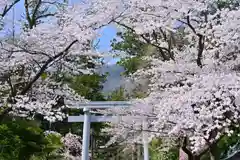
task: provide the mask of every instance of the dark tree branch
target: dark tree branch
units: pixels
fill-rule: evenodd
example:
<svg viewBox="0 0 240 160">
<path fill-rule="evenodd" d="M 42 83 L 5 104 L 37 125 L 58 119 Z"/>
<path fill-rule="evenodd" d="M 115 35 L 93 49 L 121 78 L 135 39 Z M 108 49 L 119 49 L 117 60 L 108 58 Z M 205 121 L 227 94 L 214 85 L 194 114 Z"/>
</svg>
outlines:
<svg viewBox="0 0 240 160">
<path fill-rule="evenodd" d="M 205 139 L 207 143 L 208 147 L 200 152 L 199 154 L 194 154 L 187 148 L 188 144 L 188 140 L 187 137 L 184 137 L 183 143 L 181 148 L 182 148 L 183 151 L 188 155 L 188 159 L 191 160 L 198 160 L 205 154 L 210 150 L 212 150 L 215 146 L 216 148 L 216 144 L 224 137 L 222 135 L 219 139 L 214 142 L 210 143 L 208 139 Z"/>
<path fill-rule="evenodd" d="M 47 69 L 48 65 L 60 57 L 66 55 L 71 47 L 76 43 L 78 42 L 78 40 L 74 40 L 71 44 L 64 49 L 64 50 L 53 57 L 49 58 L 45 63 L 40 69 L 30 82 L 26 85 L 20 93 L 22 95 L 26 94 L 28 91 L 32 86 L 39 78 L 44 72 Z"/>
<path fill-rule="evenodd" d="M 160 31 L 165 41 L 167 40 L 167 36 L 166 33 L 163 33 L 165 32 L 161 29 L 163 28 L 159 28 Z"/>
<path fill-rule="evenodd" d="M 11 10 L 13 6 L 19 2 L 20 2 L 20 0 L 16 0 L 9 6 L 5 6 L 5 7 L 2 14 L 1 15 L 0 13 L 1 17 L 3 17 Z"/>
<path fill-rule="evenodd" d="M 164 51 L 168 52 L 169 54 L 169 50 L 167 48 L 161 47 L 153 43 L 147 38 L 142 34 L 140 36 L 146 43 L 151 45 L 157 48 L 161 54 L 162 58 L 165 60 L 169 60 L 169 59 L 166 55 Z M 122 26 L 127 29 L 135 33 L 135 30 L 132 28 L 128 26 L 117 21 L 114 20 L 112 21 L 121 26 Z M 170 57 L 172 58 L 171 55 Z M 173 58 L 172 60 L 174 60 Z"/>
<path fill-rule="evenodd" d="M 41 66 L 39 62 L 37 60 L 33 59 L 33 61 L 37 64 L 40 69 L 41 67 Z"/>
<path fill-rule="evenodd" d="M 201 34 L 196 32 L 195 28 L 193 27 L 190 21 L 190 17 L 188 14 L 187 19 L 187 24 L 196 36 L 198 36 L 198 49 L 197 60 L 197 64 L 201 69 L 202 67 L 202 56 L 204 48 L 204 36 Z M 190 13 L 190 12 L 191 11 L 187 12 Z"/>
<path fill-rule="evenodd" d="M 193 156 L 192 152 L 187 148 L 188 141 L 187 137 L 184 137 L 183 143 L 181 149 L 182 147 L 182 149 L 188 156 L 189 157 Z"/>
<path fill-rule="evenodd" d="M 39 51 L 34 51 L 28 50 L 20 46 L 16 46 L 20 48 L 20 50 L 10 50 L 3 48 L 2 49 L 8 52 L 16 53 L 17 52 L 25 52 L 32 55 L 42 55 L 50 58 L 51 57 L 47 54 L 43 52 Z"/>
<path fill-rule="evenodd" d="M 191 16 L 187 15 L 187 23 L 186 23 L 190 28 L 193 32 L 195 34 L 197 34 L 195 29 L 192 25 L 190 21 L 190 17 Z M 190 12 L 189 10 L 188 15 Z"/>
<path fill-rule="evenodd" d="M 36 17 L 36 20 L 43 18 L 50 17 L 51 16 L 55 16 L 55 14 L 53 13 L 47 13 L 49 14 L 40 15 Z"/>
<path fill-rule="evenodd" d="M 158 42 L 157 33 L 155 31 L 154 29 L 152 34 L 154 39 L 157 44 Z"/>
<path fill-rule="evenodd" d="M 171 59 L 174 60 L 174 54 L 172 50 L 172 47 L 174 39 L 172 32 L 171 35 L 168 41 L 168 53 Z"/>
<path fill-rule="evenodd" d="M 79 41 L 77 40 L 75 40 L 67 46 L 64 50 L 53 57 L 50 57 L 40 69 L 30 82 L 26 85 L 20 93 L 20 95 L 24 95 L 25 94 L 30 90 L 32 86 L 40 77 L 48 67 L 49 64 L 53 62 L 57 59 L 67 54 L 68 54 L 69 49 L 76 43 Z M 12 112 L 12 107 L 7 107 L 5 110 L 4 108 L 2 112 L 0 112 L 0 123 L 3 120 L 4 116 L 10 112 L 11 110 Z M 13 103 L 13 99 L 10 99 L 13 97 L 9 97 L 8 101 L 11 103 Z"/>
<path fill-rule="evenodd" d="M 177 20 L 187 25 L 198 38 L 198 48 L 197 61 L 196 59 L 197 64 L 201 69 L 203 65 L 202 64 L 202 60 L 204 48 L 204 44 L 205 38 L 202 34 L 196 32 L 195 28 L 192 25 L 190 21 L 190 17 L 188 14 L 186 18 L 187 22 L 181 21 L 183 20 Z M 190 13 L 190 12 L 191 11 L 187 12 Z"/>
<path fill-rule="evenodd" d="M 36 5 L 31 13 L 30 13 L 29 9 L 29 5 L 28 0 L 25 0 L 25 8 L 26 16 L 28 23 L 30 29 L 31 29 L 35 26 L 37 25 L 37 20 L 42 19 L 40 18 L 45 18 L 51 16 L 55 16 L 55 14 L 53 13 L 48 13 L 40 15 L 37 14 L 41 6 L 44 2 L 42 0 L 38 0 Z"/>
<path fill-rule="evenodd" d="M 37 16 L 38 9 L 40 8 L 42 1 L 43 0 L 38 0 L 37 4 L 36 5 L 32 14 L 32 19 L 31 17 L 32 21 L 35 21 Z M 35 25 L 36 25 L 36 24 L 35 23 Z"/>
<path fill-rule="evenodd" d="M 198 50 L 197 61 L 197 65 L 202 68 L 202 61 L 204 46 L 204 36 L 200 34 L 197 34 L 198 38 L 199 38 L 198 41 Z"/>
<path fill-rule="evenodd" d="M 26 14 L 26 18 L 28 22 L 29 28 L 32 29 L 33 28 L 32 21 L 31 16 L 30 18 L 29 5 L 28 0 L 25 0 L 24 3 L 25 10 Z"/>
</svg>

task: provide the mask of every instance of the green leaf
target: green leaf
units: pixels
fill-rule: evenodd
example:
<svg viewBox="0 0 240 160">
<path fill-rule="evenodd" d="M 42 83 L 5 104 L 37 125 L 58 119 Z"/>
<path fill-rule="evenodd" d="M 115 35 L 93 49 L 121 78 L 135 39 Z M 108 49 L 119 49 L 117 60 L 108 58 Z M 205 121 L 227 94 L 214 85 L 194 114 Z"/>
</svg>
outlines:
<svg viewBox="0 0 240 160">
<path fill-rule="evenodd" d="M 42 80 L 45 80 L 48 76 L 46 72 L 42 73 L 41 76 Z"/>
</svg>

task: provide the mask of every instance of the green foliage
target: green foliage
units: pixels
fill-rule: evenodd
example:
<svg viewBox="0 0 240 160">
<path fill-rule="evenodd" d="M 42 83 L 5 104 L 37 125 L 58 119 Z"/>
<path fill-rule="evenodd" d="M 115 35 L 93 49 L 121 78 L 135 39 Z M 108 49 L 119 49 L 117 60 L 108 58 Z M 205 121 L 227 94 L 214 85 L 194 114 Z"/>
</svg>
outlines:
<svg viewBox="0 0 240 160">
<path fill-rule="evenodd" d="M 103 87 L 103 83 L 105 82 L 106 78 L 106 76 L 104 75 L 93 74 L 91 75 L 84 75 L 73 77 L 70 82 L 70 87 L 74 89 L 78 94 L 86 98 L 87 99 L 94 101 L 100 101 L 104 100 L 104 97 L 101 91 L 102 91 Z"/>
<path fill-rule="evenodd" d="M 109 94 L 107 100 L 110 101 L 122 101 L 126 100 L 124 88 L 120 87 L 121 88 L 117 89 Z"/>
<path fill-rule="evenodd" d="M 143 63 L 144 63 L 142 59 L 140 58 L 142 57 L 138 57 L 139 56 L 130 58 L 125 58 L 121 59 L 118 63 L 117 61 L 117 64 L 123 66 L 125 70 L 124 74 L 127 75 L 131 74 L 137 71 L 138 68 L 139 70 L 139 66 Z"/>
<path fill-rule="evenodd" d="M 74 89 L 76 93 L 84 97 L 89 100 L 94 101 L 105 101 L 105 98 L 101 91 L 102 91 L 103 87 L 103 83 L 104 83 L 106 79 L 106 75 L 93 74 L 91 75 L 81 75 L 73 77 L 65 77 L 65 78 L 64 82 L 68 84 L 73 89 Z M 51 124 L 51 128 L 47 123 L 44 129 L 50 129 L 58 132 L 64 135 L 70 131 L 75 134 L 81 135 L 82 133 L 82 123 L 77 123 L 59 122 L 55 122 L 57 123 Z M 92 127 L 96 133 L 99 133 L 104 124 L 99 123 L 95 124 L 96 123 L 92 123 Z M 76 115 L 83 114 L 82 110 L 76 109 L 72 109 L 70 110 L 69 111 L 69 115 Z"/>
<path fill-rule="evenodd" d="M 134 92 L 134 95 L 132 95 L 136 98 L 140 98 L 139 99 L 141 98 L 145 98 L 147 95 L 147 93 L 139 91 Z"/>
<path fill-rule="evenodd" d="M 218 142 L 215 150 L 217 156 L 218 155 L 220 155 L 216 158 L 220 158 L 219 156 L 221 155 L 221 157 L 226 157 L 228 154 L 230 148 L 239 142 L 239 138 L 238 133 L 239 135 L 240 131 L 238 128 L 237 130 L 235 130 L 234 134 L 230 136 L 230 137 L 226 135 L 222 137 L 222 139 Z M 217 154 L 217 153 L 221 153 L 221 154 Z"/>
<path fill-rule="evenodd" d="M 153 139 L 150 144 L 150 152 L 151 160 L 176 160 L 178 159 L 178 155 L 179 149 L 177 147 L 173 147 L 169 146 L 165 147 L 163 146 L 164 142 L 161 139 L 157 138 L 155 139 Z"/>
<path fill-rule="evenodd" d="M 54 152 L 62 147 L 62 145 L 60 141 L 60 137 L 46 137 L 43 132 L 43 130 L 39 128 L 39 124 L 34 121 L 30 121 L 19 119 L 15 120 L 17 121 L 7 121 L 3 122 L 0 126 L 0 142 L 1 146 L 0 159 L 7 160 L 30 160 L 32 156 L 39 157 L 45 157 L 52 154 Z"/>
<path fill-rule="evenodd" d="M 61 141 L 61 136 L 54 134 L 50 134 L 46 136 L 45 139 L 47 143 L 44 148 L 43 147 L 42 153 L 33 155 L 31 158 L 31 160 L 58 160 L 63 159 L 63 156 L 58 153 L 59 149 L 63 147 L 63 145 Z"/>
<path fill-rule="evenodd" d="M 54 134 L 50 134 L 45 137 L 45 138 L 47 142 L 47 145 L 46 146 L 43 150 L 43 151 L 51 153 L 51 152 L 56 150 L 62 147 L 61 136 Z"/>
<path fill-rule="evenodd" d="M 41 79 L 44 80 L 46 79 L 48 75 L 47 74 L 46 72 L 45 72 L 41 74 Z"/>
<path fill-rule="evenodd" d="M 151 45 L 142 42 L 138 40 L 138 35 L 137 35 L 131 31 L 127 30 L 126 32 L 120 32 L 116 35 L 121 39 L 121 41 L 117 41 L 116 39 L 113 40 L 111 45 L 113 51 L 117 51 L 124 52 L 125 55 L 126 53 L 128 57 L 126 58 L 121 58 L 121 60 L 116 64 L 123 66 L 125 70 L 126 71 L 122 73 L 125 75 L 128 75 L 134 73 L 140 67 L 147 64 L 146 63 L 142 58 L 145 55 L 152 51 L 152 47 L 149 46 Z"/>
<path fill-rule="evenodd" d="M 138 40 L 139 37 L 131 31 L 127 31 L 122 33 L 122 32 L 117 34 L 118 38 L 122 39 L 118 42 L 115 38 L 112 42 L 112 45 L 113 51 L 117 51 L 124 52 L 129 57 L 123 58 L 116 64 L 123 66 L 125 70 L 122 74 L 126 76 L 136 72 L 137 70 L 141 68 L 148 67 L 149 63 L 145 60 L 143 60 L 143 56 L 150 55 L 151 55 L 156 52 L 156 48 L 149 44 L 145 43 L 142 42 Z M 178 153 L 179 151 L 177 147 L 173 147 L 169 146 L 166 148 L 163 143 L 165 143 L 160 139 L 155 139 L 151 142 L 150 147 L 150 152 L 151 160 L 177 160 L 178 158 Z M 111 93 L 108 97 L 108 100 L 120 101 L 121 100 L 126 100 L 126 94 L 123 88 L 120 88 Z M 132 97 L 141 98 L 145 97 L 146 93 L 136 87 L 137 88 L 133 90 L 131 94 Z"/>
<path fill-rule="evenodd" d="M 211 148 L 211 155 L 215 157 L 214 158 L 218 160 L 219 159 L 226 159 L 230 155 L 237 150 L 239 150 L 239 138 L 238 134 L 240 133 L 238 128 L 237 130 L 235 130 L 234 134 L 230 136 L 226 135 L 223 136 L 216 145 Z M 208 152 L 202 156 L 201 159 L 202 160 L 209 160 L 210 158 L 210 152 Z"/>
<path fill-rule="evenodd" d="M 21 140 L 19 136 L 14 134 L 9 128 L 6 124 L 2 124 L 1 126 L 0 124 L 0 159 L 6 160 L 10 160 L 13 159 L 13 160 L 17 159 L 20 151 L 21 146 L 22 148 Z"/>
<path fill-rule="evenodd" d="M 103 83 L 104 83 L 106 79 L 106 75 L 93 74 L 91 75 L 81 75 L 73 77 L 64 77 L 64 82 L 68 84 L 71 88 L 75 90 L 76 93 L 84 97 L 89 100 L 94 101 L 104 101 L 106 100 L 102 92 L 103 87 Z M 83 122 L 75 123 L 69 123 L 64 121 L 62 122 L 57 122 L 50 125 L 46 125 L 45 129 L 50 129 L 56 131 L 64 135 L 70 131 L 74 134 L 81 135 L 82 135 Z M 102 136 L 101 133 L 101 129 L 108 126 L 104 123 L 91 123 L 91 128 L 93 132 L 93 136 L 96 142 L 96 147 L 101 146 L 105 144 L 109 139 L 109 137 L 107 136 Z M 82 110 L 76 109 L 72 109 L 68 111 L 69 115 L 78 115 L 83 114 Z M 96 153 L 94 155 L 94 159 L 96 159 L 100 156 L 106 156 Z M 91 144 L 90 147 L 92 147 Z"/>
<path fill-rule="evenodd" d="M 217 0 L 216 3 L 219 9 L 227 8 L 238 7 L 240 5 L 239 2 L 240 1 L 232 0 Z"/>
<path fill-rule="evenodd" d="M 118 41 L 115 39 L 111 42 L 111 46 L 113 50 L 118 51 L 122 51 L 127 54 L 133 56 L 138 55 L 143 52 L 142 51 L 143 47 L 145 44 L 137 39 L 137 35 L 135 34 L 131 31 L 128 30 L 124 32 L 118 32 L 117 35 L 122 41 Z"/>
</svg>

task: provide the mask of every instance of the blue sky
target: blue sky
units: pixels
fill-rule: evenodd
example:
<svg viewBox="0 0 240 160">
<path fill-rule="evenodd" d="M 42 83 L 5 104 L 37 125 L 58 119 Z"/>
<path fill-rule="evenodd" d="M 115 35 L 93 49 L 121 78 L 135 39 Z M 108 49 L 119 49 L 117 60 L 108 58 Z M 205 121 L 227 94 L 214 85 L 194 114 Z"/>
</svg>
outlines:
<svg viewBox="0 0 240 160">
<path fill-rule="evenodd" d="M 101 33 L 102 33 L 102 36 L 95 41 L 99 41 L 100 40 L 98 47 L 98 50 L 101 52 L 107 52 L 111 49 L 110 45 L 110 41 L 116 36 L 117 29 L 112 25 L 104 27 Z M 15 6 L 15 18 L 19 20 L 21 19 L 22 13 L 24 13 L 24 1 L 22 0 Z M 105 58 L 105 62 L 109 64 L 115 64 L 119 59 L 120 58 L 116 58 L 108 57 L 109 58 Z M 6 29 L 1 31 L 0 33 L 0 37 L 2 35 L 5 35 L 7 30 L 12 28 L 12 26 L 11 22 L 10 22 L 6 24 Z M 70 5 L 78 2 L 82 0 L 68 0 L 68 1 Z M 175 27 L 178 27 L 182 25 L 183 24 L 177 21 L 176 22 Z M 9 12 L 9 17 L 11 20 L 12 16 L 12 12 Z"/>
<path fill-rule="evenodd" d="M 109 45 L 111 45 L 110 41 L 115 37 L 117 32 L 116 28 L 112 25 L 111 25 L 104 27 L 101 33 L 102 33 L 102 36 L 95 41 L 97 42 L 99 41 L 98 47 L 98 51 L 102 52 L 106 52 L 110 50 L 111 50 L 111 46 Z M 113 64 L 114 64 L 120 59 L 116 58 L 108 57 L 110 58 L 105 58 L 105 62 L 110 65 Z M 70 5 L 76 3 L 80 1 L 78 0 L 68 0 L 68 1 Z"/>
<path fill-rule="evenodd" d="M 110 26 L 107 26 L 103 28 L 101 33 L 102 33 L 100 38 L 99 38 L 95 41 L 98 42 L 99 40 L 98 47 L 98 51 L 103 52 L 107 52 L 111 50 L 111 41 L 116 35 L 116 31 L 117 33 L 116 27 L 112 25 L 108 25 Z M 116 58 L 108 57 L 109 58 L 105 58 L 105 62 L 110 65 L 113 64 L 114 64 L 120 59 Z"/>
<path fill-rule="evenodd" d="M 111 50 L 111 46 L 109 45 L 111 45 L 110 41 L 115 37 L 117 32 L 116 28 L 112 25 L 110 25 L 105 27 L 104 27 L 101 33 L 102 33 L 100 38 L 99 38 L 95 41 L 98 42 L 99 40 L 98 47 L 98 51 L 103 52 L 109 52 L 107 51 Z M 109 57 L 110 58 L 105 58 L 105 62 L 108 64 L 115 64 L 118 59 L 119 58 L 115 58 Z M 68 1 L 70 5 L 76 3 L 80 1 L 78 0 L 68 0 Z"/>
<path fill-rule="evenodd" d="M 116 29 L 113 25 L 108 26 L 104 27 L 101 33 L 102 33 L 102 36 L 95 41 L 99 41 L 98 47 L 98 51 L 103 52 L 107 52 L 111 49 L 110 42 L 116 35 L 117 30 Z M 20 20 L 23 12 L 24 10 L 24 2 L 23 0 L 16 4 L 15 9 L 15 16 L 16 20 Z M 12 23 L 10 22 L 9 21 L 6 25 L 5 29 L 0 32 L 0 35 L 4 35 L 9 31 L 7 30 L 12 28 Z M 115 64 L 118 59 L 117 58 L 107 57 L 109 58 L 105 58 L 106 63 L 109 64 Z M 78 0 L 69 0 L 69 4 L 75 3 L 80 1 Z M 8 15 L 10 20 L 12 17 L 12 13 L 14 12 L 10 11 Z"/>
</svg>

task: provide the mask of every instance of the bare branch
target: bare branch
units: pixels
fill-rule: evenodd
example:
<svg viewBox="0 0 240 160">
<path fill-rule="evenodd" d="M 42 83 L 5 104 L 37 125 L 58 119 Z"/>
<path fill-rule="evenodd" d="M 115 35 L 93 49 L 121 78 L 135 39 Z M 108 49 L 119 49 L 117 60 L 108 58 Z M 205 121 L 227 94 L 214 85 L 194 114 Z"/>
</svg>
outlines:
<svg viewBox="0 0 240 160">
<path fill-rule="evenodd" d="M 43 0 L 38 0 L 37 4 L 36 5 L 32 14 L 32 19 L 31 17 L 32 21 L 36 21 L 36 16 L 39 8 L 40 8 L 42 1 Z M 36 24 L 35 23 L 35 25 L 36 25 Z"/>
<path fill-rule="evenodd" d="M 20 2 L 20 0 L 16 0 L 9 6 L 5 6 L 4 10 L 2 14 L 1 15 L 0 13 L 1 17 L 3 17 L 11 10 L 13 6 L 19 2 Z"/>
<path fill-rule="evenodd" d="M 55 14 L 53 13 L 47 13 L 49 14 L 40 15 L 36 17 L 36 20 L 43 18 L 50 17 L 51 16 L 55 16 Z"/>
<path fill-rule="evenodd" d="M 187 154 L 189 159 L 192 157 L 193 157 L 193 155 L 191 151 L 187 148 L 188 142 L 188 141 L 187 137 L 184 137 L 182 146 L 181 147 L 182 150 Z"/>
<path fill-rule="evenodd" d="M 197 64 L 201 69 L 203 65 L 202 64 L 202 60 L 204 48 L 204 44 L 205 38 L 202 34 L 196 32 L 195 28 L 192 25 L 190 21 L 190 17 L 188 14 L 186 18 L 187 22 L 181 21 L 183 20 L 177 20 L 187 25 L 198 38 L 198 48 L 197 61 L 196 59 Z M 190 13 L 190 12 L 191 11 L 187 12 Z"/>
<path fill-rule="evenodd" d="M 16 53 L 17 52 L 25 52 L 29 54 L 36 55 L 43 55 L 50 58 L 51 57 L 47 54 L 43 52 L 39 51 L 32 51 L 27 49 L 20 46 L 16 46 L 18 47 L 22 50 L 10 50 L 3 48 L 2 49 L 8 52 Z"/>
<path fill-rule="evenodd" d="M 190 22 L 190 17 L 191 16 L 187 15 L 187 23 L 186 23 L 195 34 L 197 34 L 195 29 Z M 189 13 L 189 12 L 188 11 L 188 13 Z"/>
<path fill-rule="evenodd" d="M 33 26 L 32 25 L 32 20 L 30 16 L 29 7 L 29 5 L 28 0 L 25 0 L 24 3 L 25 10 L 26 14 L 26 18 L 28 22 L 29 27 L 31 30 Z"/>
<path fill-rule="evenodd" d="M 202 61 L 204 46 L 204 36 L 200 34 L 197 34 L 198 38 L 199 36 L 198 45 L 198 50 L 197 61 L 197 65 L 202 68 Z"/>
</svg>

